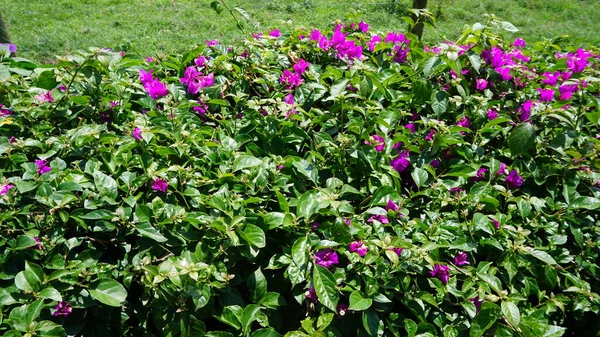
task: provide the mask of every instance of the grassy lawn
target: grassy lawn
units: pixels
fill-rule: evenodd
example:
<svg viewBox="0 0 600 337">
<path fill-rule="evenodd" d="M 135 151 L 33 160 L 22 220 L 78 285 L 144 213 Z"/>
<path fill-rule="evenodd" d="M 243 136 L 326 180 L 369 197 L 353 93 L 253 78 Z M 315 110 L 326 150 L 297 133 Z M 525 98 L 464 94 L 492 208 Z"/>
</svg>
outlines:
<svg viewBox="0 0 600 337">
<path fill-rule="evenodd" d="M 21 56 L 44 62 L 52 61 L 55 55 L 95 46 L 137 52 L 150 55 L 156 52 L 182 51 L 207 39 L 217 39 L 230 42 L 243 36 L 227 12 L 217 15 L 209 6 L 210 0 L 55 0 L 51 2 L 44 0 L 0 0 L 0 8 L 5 16 L 13 42 L 19 46 Z M 600 7 L 597 0 L 429 0 L 429 8 L 438 18 L 437 27 L 442 36 L 435 36 L 429 31 L 425 31 L 425 39 L 434 42 L 443 38 L 455 39 L 464 25 L 480 21 L 483 13 L 492 13 L 503 19 L 513 23 L 522 30 L 518 35 L 532 41 L 567 33 L 577 44 L 588 43 L 600 45 Z M 240 6 L 250 15 L 251 20 L 246 26 L 246 32 L 250 32 L 278 28 L 284 31 L 296 27 L 325 27 L 336 19 L 364 20 L 377 30 L 405 30 L 406 25 L 401 18 L 412 1 L 406 0 L 226 0 L 231 7 Z"/>
</svg>

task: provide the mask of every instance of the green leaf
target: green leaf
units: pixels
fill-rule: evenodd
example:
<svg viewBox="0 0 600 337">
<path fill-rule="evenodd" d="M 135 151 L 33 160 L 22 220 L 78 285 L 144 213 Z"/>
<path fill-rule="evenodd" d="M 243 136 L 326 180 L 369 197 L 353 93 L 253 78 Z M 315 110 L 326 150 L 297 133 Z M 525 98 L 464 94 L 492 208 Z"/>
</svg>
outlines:
<svg viewBox="0 0 600 337">
<path fill-rule="evenodd" d="M 447 110 L 448 98 L 448 94 L 444 91 L 437 91 L 433 96 L 431 100 L 432 101 L 431 106 L 434 113 L 436 114 L 438 118 Z"/>
<path fill-rule="evenodd" d="M 308 262 L 309 257 L 308 253 L 309 249 L 309 243 L 307 237 L 301 237 L 295 241 L 292 247 L 292 259 L 295 264 L 300 268 L 305 268 Z"/>
<path fill-rule="evenodd" d="M 18 189 L 19 193 L 23 194 L 32 190 L 36 188 L 37 186 L 34 182 L 22 180 L 20 180 L 15 183 L 16 188 Z"/>
<path fill-rule="evenodd" d="M 259 329 L 254 332 L 249 336 L 253 337 L 281 337 L 282 335 L 278 333 L 272 328 L 262 328 L 264 329 Z"/>
<path fill-rule="evenodd" d="M 123 286 L 120 283 L 113 279 L 108 278 L 104 278 L 92 283 L 89 288 L 89 292 L 93 298 L 107 305 L 115 307 L 119 307 L 125 304 L 125 301 L 127 296 L 127 292 Z"/>
<path fill-rule="evenodd" d="M 600 199 L 592 197 L 586 197 L 588 196 L 584 197 L 579 197 L 573 200 L 570 205 L 570 208 L 575 209 L 584 209 L 593 210 L 599 208 L 600 208 Z"/>
<path fill-rule="evenodd" d="M 427 77 L 429 77 L 433 72 L 438 65 L 441 64 L 441 60 L 438 56 L 433 56 L 426 60 L 423 66 L 423 74 Z"/>
<path fill-rule="evenodd" d="M 318 297 L 320 302 L 326 307 L 335 312 L 336 311 L 339 298 L 337 287 L 337 283 L 334 277 L 329 270 L 321 266 L 316 265 L 313 271 L 313 286 Z"/>
<path fill-rule="evenodd" d="M 247 168 L 259 166 L 263 163 L 260 159 L 253 156 L 245 155 L 240 155 L 235 158 L 232 169 L 233 171 L 234 172 Z"/>
<path fill-rule="evenodd" d="M 26 310 L 25 315 L 23 318 L 23 322 L 27 325 L 29 325 L 35 321 L 38 316 L 39 318 L 39 316 L 44 305 L 42 299 L 35 301 L 28 305 L 27 306 Z"/>
<path fill-rule="evenodd" d="M 358 290 L 353 291 L 350 296 L 349 307 L 350 310 L 359 311 L 363 311 L 368 309 L 372 304 L 372 299 L 364 297 L 364 295 Z"/>
<path fill-rule="evenodd" d="M 248 277 L 247 284 L 252 296 L 252 301 L 256 303 L 261 303 L 267 292 L 267 282 L 265 277 L 260 268 L 253 273 Z"/>
<path fill-rule="evenodd" d="M 24 235 L 20 235 L 22 236 L 17 237 L 15 249 L 20 250 L 30 248 L 37 245 L 37 243 L 34 238 L 29 236 Z"/>
<path fill-rule="evenodd" d="M 383 336 L 384 330 L 384 326 L 382 321 L 374 310 L 368 310 L 362 313 L 362 317 L 363 325 L 367 332 L 369 336 L 374 337 L 378 337 Z"/>
<path fill-rule="evenodd" d="M 381 186 L 373 193 L 370 205 L 379 205 L 387 203 L 388 200 L 398 201 L 401 200 L 401 197 L 397 191 L 393 187 L 389 186 Z"/>
<path fill-rule="evenodd" d="M 336 80 L 334 84 L 332 86 L 330 92 L 331 97 L 328 99 L 334 99 L 345 93 L 347 89 L 347 85 L 349 81 L 349 80 L 345 78 L 341 78 L 341 79 Z"/>
<path fill-rule="evenodd" d="M 264 231 L 259 227 L 255 225 L 251 224 L 246 224 L 246 225 L 243 231 L 236 231 L 245 241 L 254 246 L 258 248 L 264 248 L 266 245 L 266 240 Z"/>
<path fill-rule="evenodd" d="M 515 27 L 512 23 L 506 21 L 502 21 L 500 22 L 502 29 L 503 29 L 509 32 L 514 33 L 518 32 L 519 30 L 519 29 Z"/>
<path fill-rule="evenodd" d="M 79 218 L 83 219 L 94 220 L 111 220 L 113 216 L 112 212 L 102 209 L 97 209 L 99 210 L 94 210 L 84 215 L 79 216 Z"/>
<path fill-rule="evenodd" d="M 416 184 L 419 188 L 423 186 L 426 182 L 429 176 L 427 171 L 421 168 L 417 167 L 415 167 L 411 173 L 411 175 Z"/>
<path fill-rule="evenodd" d="M 30 292 L 39 290 L 41 284 L 41 280 L 31 271 L 25 270 L 18 273 L 15 278 L 15 285 L 20 289 L 24 291 L 28 291 Z"/>
<path fill-rule="evenodd" d="M 483 335 L 496 321 L 499 317 L 500 312 L 500 308 L 495 304 L 490 302 L 483 302 L 478 313 L 475 317 L 472 322 L 472 326 L 470 332 L 470 337 L 479 337 Z"/>
<path fill-rule="evenodd" d="M 517 329 L 520 323 L 520 313 L 518 307 L 512 302 L 503 301 L 501 304 L 501 309 L 502 313 L 506 319 L 512 326 L 513 328 Z"/>
<path fill-rule="evenodd" d="M 220 1 L 213 1 L 210 3 L 210 7 L 218 14 L 222 14 L 220 13 L 224 10 L 219 2 Z"/>
<path fill-rule="evenodd" d="M 51 299 L 57 301 L 62 301 L 62 297 L 60 293 L 55 288 L 51 287 L 47 287 L 38 293 L 38 295 L 42 298 Z"/>
<path fill-rule="evenodd" d="M 318 172 L 315 166 L 311 163 L 303 159 L 298 159 L 293 162 L 293 166 L 298 170 L 298 172 L 310 179 L 315 185 L 318 185 Z"/>
<path fill-rule="evenodd" d="M 149 223 L 145 222 L 141 223 L 139 223 L 135 225 L 135 230 L 141 234 L 141 235 L 149 238 L 154 240 L 158 242 L 166 242 L 167 238 L 163 236 L 160 232 Z"/>
<path fill-rule="evenodd" d="M 232 333 L 220 331 L 212 331 L 206 333 L 205 337 L 234 337 L 234 335 Z"/>
<path fill-rule="evenodd" d="M 111 177 L 98 170 L 93 171 L 94 183 L 96 187 L 100 194 L 105 195 L 113 199 L 116 199 L 118 195 L 118 186 L 115 180 Z"/>
<path fill-rule="evenodd" d="M 261 311 L 260 313 L 261 307 L 258 305 L 254 304 L 250 304 L 244 308 L 241 320 L 242 328 L 243 333 L 246 335 L 249 333 L 252 322 L 256 320 L 260 317 Z"/>
<path fill-rule="evenodd" d="M 318 198 L 318 192 L 315 190 L 309 190 L 302 195 L 298 200 L 297 207 L 297 214 L 299 218 L 303 218 L 309 220 L 313 214 L 316 214 L 319 210 L 325 206 Z"/>
<path fill-rule="evenodd" d="M 543 251 L 532 249 L 530 252 L 531 255 L 544 262 L 551 265 L 556 265 L 557 263 L 549 254 Z"/>
<path fill-rule="evenodd" d="M 334 313 L 322 313 L 324 314 L 320 314 L 317 320 L 317 327 L 319 330 L 323 330 L 328 327 L 331 323 L 334 317 Z"/>
<path fill-rule="evenodd" d="M 534 146 L 535 140 L 535 131 L 533 125 L 527 122 L 526 122 L 519 125 L 513 129 L 508 139 L 509 148 L 512 155 L 514 157 L 527 152 L 531 148 Z"/>
</svg>

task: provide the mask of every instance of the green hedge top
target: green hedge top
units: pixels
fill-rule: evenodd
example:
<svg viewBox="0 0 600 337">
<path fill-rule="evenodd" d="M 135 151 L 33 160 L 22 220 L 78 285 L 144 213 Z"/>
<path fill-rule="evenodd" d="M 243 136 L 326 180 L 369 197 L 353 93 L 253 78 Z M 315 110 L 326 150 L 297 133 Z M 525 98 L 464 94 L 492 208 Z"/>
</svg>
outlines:
<svg viewBox="0 0 600 337">
<path fill-rule="evenodd" d="M 143 57 L 101 49 L 60 58 L 55 66 L 38 65 L 10 54 L 8 46 L 0 46 L 0 331 L 5 336 L 313 336 L 559 336 L 568 331 L 599 331 L 600 287 L 598 264 L 600 189 L 599 89 L 598 50 L 573 49 L 557 41 L 529 42 L 503 39 L 503 33 L 517 30 L 510 23 L 493 20 L 467 28 L 458 40 L 425 47 L 411 34 L 370 32 L 367 23 L 337 24 L 332 31 L 304 30 L 255 34 L 243 44 L 229 47 L 211 40 L 183 55 Z"/>
</svg>

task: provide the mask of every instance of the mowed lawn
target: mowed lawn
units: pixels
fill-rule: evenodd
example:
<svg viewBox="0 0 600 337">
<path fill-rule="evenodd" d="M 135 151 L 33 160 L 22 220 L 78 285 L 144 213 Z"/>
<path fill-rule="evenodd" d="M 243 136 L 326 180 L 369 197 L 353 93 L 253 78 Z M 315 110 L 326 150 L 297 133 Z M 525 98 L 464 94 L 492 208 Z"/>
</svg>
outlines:
<svg viewBox="0 0 600 337">
<path fill-rule="evenodd" d="M 235 22 L 226 10 L 219 16 L 210 7 L 211 0 L 0 0 L 0 8 L 6 20 L 13 42 L 18 45 L 20 55 L 41 62 L 52 62 L 55 56 L 90 47 L 105 47 L 148 55 L 159 53 L 181 52 L 208 39 L 218 39 L 225 42 L 231 42 L 244 37 L 244 33 L 236 27 Z M 429 8 L 438 19 L 436 33 L 426 29 L 424 39 L 432 43 L 447 39 L 456 39 L 465 25 L 484 20 L 482 14 L 491 13 L 516 25 L 521 31 L 516 35 L 529 41 L 555 37 L 559 35 L 569 35 L 575 45 L 600 45 L 600 0 L 429 0 Z M 266 31 L 275 28 L 285 31 L 297 27 L 325 27 L 337 19 L 343 19 L 368 22 L 373 29 L 383 31 L 406 31 L 406 23 L 402 20 L 413 0 L 224 0 L 245 24 L 245 32 Z M 243 18 L 233 7 L 240 7 L 250 16 L 250 22 Z"/>
</svg>

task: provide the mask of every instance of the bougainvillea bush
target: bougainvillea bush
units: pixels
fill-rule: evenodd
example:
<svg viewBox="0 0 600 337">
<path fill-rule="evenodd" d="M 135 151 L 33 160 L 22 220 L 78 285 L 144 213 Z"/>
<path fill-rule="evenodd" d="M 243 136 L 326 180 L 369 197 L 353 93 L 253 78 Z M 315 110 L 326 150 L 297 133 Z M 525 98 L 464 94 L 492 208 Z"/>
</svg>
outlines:
<svg viewBox="0 0 600 337">
<path fill-rule="evenodd" d="M 9 47 L 2 46 L 0 70 L 0 334 L 7 336 L 289 336 L 532 336 L 591 335 L 600 330 L 599 212 L 600 204 L 599 51 L 571 48 L 563 41 L 530 42 L 506 37 L 516 30 L 511 24 L 493 19 L 468 27 L 457 41 L 425 46 L 410 34 L 370 32 L 368 24 L 343 22 L 328 30 L 267 31 L 253 34 L 243 45 L 227 46 L 211 40 L 183 55 L 143 57 L 101 49 L 61 58 L 52 67 L 9 56 Z"/>
</svg>

